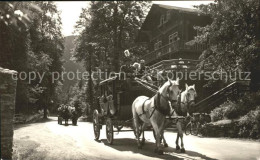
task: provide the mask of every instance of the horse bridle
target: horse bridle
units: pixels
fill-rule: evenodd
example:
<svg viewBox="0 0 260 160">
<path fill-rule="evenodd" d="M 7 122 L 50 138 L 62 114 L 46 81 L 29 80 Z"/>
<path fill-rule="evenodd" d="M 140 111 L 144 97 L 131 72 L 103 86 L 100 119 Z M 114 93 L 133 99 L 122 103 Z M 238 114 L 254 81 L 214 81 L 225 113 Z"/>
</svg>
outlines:
<svg viewBox="0 0 260 160">
<path fill-rule="evenodd" d="M 187 94 L 190 89 L 189 89 L 186 94 L 185 96 L 187 101 L 186 102 L 182 102 L 180 103 L 185 105 L 186 103 L 188 108 L 192 102 L 195 102 L 195 100 L 191 100 L 189 101 L 188 97 L 187 99 Z M 193 88 L 192 90 L 194 90 L 196 92 Z"/>
<path fill-rule="evenodd" d="M 168 96 L 166 96 L 158 92 L 157 94 L 161 97 L 167 102 L 168 102 L 169 109 L 170 107 L 171 109 L 171 104 L 170 106 L 169 101 L 170 103 L 177 102 L 178 101 L 178 97 L 177 100 L 171 100 L 169 96 L 170 94 L 170 90 L 169 89 L 172 85 L 172 84 L 169 80 L 170 84 L 167 89 L 167 92 Z M 155 105 L 155 106 L 150 116 L 149 115 L 149 120 L 151 118 L 154 112 L 158 107 L 159 109 L 159 107 Z M 180 94 L 180 92 L 179 92 L 177 98 Z M 160 104 L 160 99 L 159 102 Z"/>
<path fill-rule="evenodd" d="M 171 103 L 177 102 L 178 101 L 178 97 L 177 100 L 171 100 L 169 96 L 166 97 L 162 95 L 163 98 L 167 101 Z M 167 89 L 167 94 L 170 95 L 170 90 L 169 89 L 173 84 L 169 81 L 170 84 Z M 177 98 L 180 94 L 180 91 L 177 96 Z"/>
</svg>

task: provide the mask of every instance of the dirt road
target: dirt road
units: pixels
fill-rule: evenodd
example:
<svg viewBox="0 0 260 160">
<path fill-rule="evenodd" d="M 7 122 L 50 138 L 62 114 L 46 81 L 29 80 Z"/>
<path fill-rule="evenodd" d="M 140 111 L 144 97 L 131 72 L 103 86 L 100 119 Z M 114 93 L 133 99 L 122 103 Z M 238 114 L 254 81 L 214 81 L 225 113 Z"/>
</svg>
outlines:
<svg viewBox="0 0 260 160">
<path fill-rule="evenodd" d="M 103 127 L 99 141 L 94 141 L 93 128 L 92 123 L 84 122 L 78 122 L 78 126 L 71 126 L 73 125 L 66 126 L 57 124 L 57 117 L 52 117 L 50 121 L 40 123 L 36 123 L 17 127 L 14 132 L 14 159 L 49 160 L 57 160 L 75 160 L 116 159 L 122 160 L 123 159 L 127 159 L 131 160 L 138 159 L 199 159 L 239 159 L 243 160 L 248 159 L 260 160 L 260 142 L 248 140 L 229 139 L 223 138 L 201 138 L 193 136 L 184 136 L 184 142 L 186 153 L 180 153 L 176 151 L 174 142 L 176 137 L 176 133 L 166 132 L 165 137 L 170 147 L 164 149 L 164 155 L 158 155 L 153 153 L 155 145 L 152 132 L 147 132 L 146 137 L 147 141 L 143 149 L 137 149 L 137 147 L 133 132 L 124 132 L 114 135 L 114 145 L 106 144 L 105 127 Z"/>
</svg>

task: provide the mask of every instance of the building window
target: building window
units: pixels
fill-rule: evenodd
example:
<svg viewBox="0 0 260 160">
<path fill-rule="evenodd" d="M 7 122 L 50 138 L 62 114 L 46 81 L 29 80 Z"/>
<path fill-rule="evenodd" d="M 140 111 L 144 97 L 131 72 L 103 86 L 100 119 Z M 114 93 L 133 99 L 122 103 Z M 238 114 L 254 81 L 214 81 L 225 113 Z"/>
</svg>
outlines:
<svg viewBox="0 0 260 160">
<path fill-rule="evenodd" d="M 169 21 L 170 19 L 170 14 L 171 12 L 169 11 L 171 10 L 167 11 L 166 16 L 166 21 Z"/>
<path fill-rule="evenodd" d="M 172 43 L 178 40 L 178 32 L 176 32 L 170 35 L 169 36 L 169 43 Z"/>
<path fill-rule="evenodd" d="M 165 19 L 165 15 L 161 15 L 160 21 L 160 25 L 162 25 L 166 22 Z"/>
<path fill-rule="evenodd" d="M 157 50 L 162 47 L 162 41 L 159 41 L 155 43 L 154 46 L 154 50 Z"/>
</svg>

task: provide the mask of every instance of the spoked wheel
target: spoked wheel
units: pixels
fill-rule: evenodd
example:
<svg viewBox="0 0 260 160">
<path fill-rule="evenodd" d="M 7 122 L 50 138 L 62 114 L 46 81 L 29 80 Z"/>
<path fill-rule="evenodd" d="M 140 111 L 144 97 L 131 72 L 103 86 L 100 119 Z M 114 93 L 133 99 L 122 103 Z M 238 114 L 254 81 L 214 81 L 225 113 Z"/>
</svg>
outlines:
<svg viewBox="0 0 260 160">
<path fill-rule="evenodd" d="M 111 145 L 113 144 L 113 132 L 114 134 L 113 129 L 113 124 L 111 118 L 107 118 L 106 123 L 106 134 L 108 143 Z"/>
<path fill-rule="evenodd" d="M 201 130 L 202 126 L 200 122 L 198 122 L 196 126 L 197 130 L 197 134 L 195 135 L 197 135 L 201 134 Z"/>
<path fill-rule="evenodd" d="M 99 114 L 97 110 L 94 110 L 93 115 L 93 126 L 94 132 L 95 140 L 98 140 L 100 136 L 100 126 L 98 114 Z"/>
<path fill-rule="evenodd" d="M 196 136 L 198 132 L 197 129 L 197 123 L 191 123 L 190 127 L 191 125 L 191 134 Z"/>
<path fill-rule="evenodd" d="M 185 128 L 185 134 L 187 135 L 191 134 L 191 123 L 188 123 Z"/>
</svg>

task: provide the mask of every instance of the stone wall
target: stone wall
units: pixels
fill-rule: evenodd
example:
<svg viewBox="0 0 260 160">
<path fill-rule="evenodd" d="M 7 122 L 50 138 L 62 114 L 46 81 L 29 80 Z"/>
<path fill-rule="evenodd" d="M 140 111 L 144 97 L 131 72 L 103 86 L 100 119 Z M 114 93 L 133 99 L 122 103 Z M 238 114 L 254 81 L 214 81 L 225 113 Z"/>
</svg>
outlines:
<svg viewBox="0 0 260 160">
<path fill-rule="evenodd" d="M 12 157 L 13 136 L 13 120 L 15 109 L 16 88 L 17 84 L 16 80 L 13 79 L 12 76 L 17 74 L 17 72 L 12 70 L 4 69 L 0 67 L 0 98 L 1 118 L 1 158 L 4 159 L 11 159 Z"/>
</svg>

